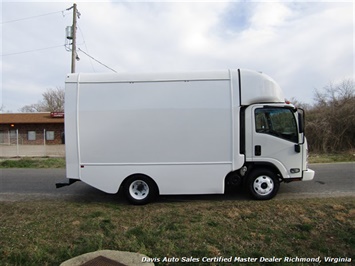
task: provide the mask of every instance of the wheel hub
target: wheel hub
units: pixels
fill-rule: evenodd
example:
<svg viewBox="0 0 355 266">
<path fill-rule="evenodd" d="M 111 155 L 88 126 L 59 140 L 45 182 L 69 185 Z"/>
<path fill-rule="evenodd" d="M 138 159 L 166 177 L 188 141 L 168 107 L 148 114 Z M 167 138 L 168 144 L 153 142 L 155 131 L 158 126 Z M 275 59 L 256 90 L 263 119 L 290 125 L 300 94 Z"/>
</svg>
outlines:
<svg viewBox="0 0 355 266">
<path fill-rule="evenodd" d="M 253 184 L 254 191 L 258 194 L 264 196 L 269 194 L 272 193 L 272 192 L 274 188 L 274 183 L 271 177 L 264 175 L 263 175 L 256 178 Z"/>
<path fill-rule="evenodd" d="M 137 200 L 141 200 L 147 197 L 149 193 L 149 187 L 147 183 L 142 180 L 137 180 L 133 182 L 132 183 L 129 188 L 129 192 L 132 197 Z"/>
<path fill-rule="evenodd" d="M 137 190 L 141 192 L 144 190 L 144 185 L 143 184 L 139 184 L 137 187 Z"/>
<path fill-rule="evenodd" d="M 268 187 L 267 183 L 262 183 L 261 186 L 262 189 L 266 189 Z"/>
</svg>

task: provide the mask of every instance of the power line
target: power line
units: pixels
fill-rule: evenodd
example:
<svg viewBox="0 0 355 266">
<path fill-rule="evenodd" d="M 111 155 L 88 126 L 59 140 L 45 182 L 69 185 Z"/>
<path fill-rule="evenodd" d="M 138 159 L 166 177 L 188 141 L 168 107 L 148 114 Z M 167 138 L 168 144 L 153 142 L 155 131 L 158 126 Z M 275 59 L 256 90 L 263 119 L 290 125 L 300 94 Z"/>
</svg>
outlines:
<svg viewBox="0 0 355 266">
<path fill-rule="evenodd" d="M 89 48 L 88 50 L 85 39 L 83 33 L 79 24 L 77 24 L 80 32 L 83 39 L 84 47 L 85 45 L 86 51 L 90 52 L 89 51 Z M 94 72 L 96 72 L 94 67 L 93 64 L 92 60 L 90 60 L 90 63 L 92 68 Z"/>
<path fill-rule="evenodd" d="M 3 20 L 0 24 L 4 24 L 16 22 L 26 20 L 32 19 L 40 17 L 47 16 L 59 13 L 62 13 L 64 17 L 64 12 L 67 10 L 63 10 L 61 11 L 52 12 L 48 13 L 39 15 L 28 17 L 12 20 L 4 21 Z"/>
<path fill-rule="evenodd" d="M 64 12 L 68 11 L 66 10 L 60 10 L 62 11 L 58 11 L 47 13 L 34 16 L 21 18 L 12 20 L 4 21 L 0 22 L 1 25 L 4 24 L 21 21 L 33 19 L 46 16 L 62 13 L 62 14 L 64 18 L 66 14 Z M 62 47 L 65 45 L 55 45 L 57 46 L 53 46 L 47 47 L 34 49 L 18 52 L 1 54 L 0 56 L 2 57 L 16 55 L 28 53 L 45 50 L 52 49 L 60 47 Z"/>
<path fill-rule="evenodd" d="M 2 57 L 15 55 L 27 53 L 39 51 L 45 50 L 52 49 L 60 47 L 62 47 L 65 45 L 56 45 L 58 46 L 53 46 L 49 47 L 36 49 L 30 50 L 19 52 L 13 53 L 3 54 L 1 55 Z"/>
<path fill-rule="evenodd" d="M 80 51 L 95 61 L 107 68 L 116 73 L 117 73 L 117 71 L 109 67 L 93 57 L 82 50 L 83 49 L 78 48 L 79 52 Z"/>
</svg>

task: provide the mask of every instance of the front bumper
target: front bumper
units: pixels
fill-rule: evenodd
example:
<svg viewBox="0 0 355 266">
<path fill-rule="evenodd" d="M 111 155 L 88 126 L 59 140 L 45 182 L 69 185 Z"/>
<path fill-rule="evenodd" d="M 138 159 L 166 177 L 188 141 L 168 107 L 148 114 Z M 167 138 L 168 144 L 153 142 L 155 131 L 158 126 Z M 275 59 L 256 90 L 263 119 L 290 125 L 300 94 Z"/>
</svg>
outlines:
<svg viewBox="0 0 355 266">
<path fill-rule="evenodd" d="M 302 181 L 308 181 L 313 180 L 315 173 L 316 172 L 310 169 L 306 169 L 308 170 L 303 171 L 303 174 Z"/>
</svg>

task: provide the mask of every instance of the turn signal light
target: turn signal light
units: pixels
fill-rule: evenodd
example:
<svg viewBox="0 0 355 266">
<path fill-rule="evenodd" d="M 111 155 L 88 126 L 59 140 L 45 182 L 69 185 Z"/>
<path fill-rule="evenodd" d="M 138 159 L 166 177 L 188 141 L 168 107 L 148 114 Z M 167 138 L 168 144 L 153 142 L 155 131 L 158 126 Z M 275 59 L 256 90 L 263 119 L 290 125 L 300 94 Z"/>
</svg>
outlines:
<svg viewBox="0 0 355 266">
<path fill-rule="evenodd" d="M 298 168 L 292 168 L 291 170 L 290 168 L 290 173 L 295 174 L 295 173 L 299 173 L 300 171 L 300 169 Z"/>
</svg>

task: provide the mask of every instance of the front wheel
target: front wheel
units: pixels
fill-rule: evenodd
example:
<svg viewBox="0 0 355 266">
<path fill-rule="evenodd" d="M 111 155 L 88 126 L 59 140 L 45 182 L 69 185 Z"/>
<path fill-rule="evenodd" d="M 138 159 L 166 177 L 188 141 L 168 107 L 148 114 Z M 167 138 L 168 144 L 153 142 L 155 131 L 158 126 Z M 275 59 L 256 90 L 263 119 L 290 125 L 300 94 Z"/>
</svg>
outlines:
<svg viewBox="0 0 355 266">
<path fill-rule="evenodd" d="M 141 205 L 146 204 L 152 200 L 156 195 L 157 191 L 155 183 L 148 177 L 143 175 L 135 175 L 128 178 L 125 183 L 124 188 L 126 196 L 129 202 L 136 205 Z"/>
<path fill-rule="evenodd" d="M 248 179 L 247 184 L 248 189 L 250 193 L 255 199 L 262 200 L 268 200 L 274 197 L 277 193 L 279 189 L 280 183 L 275 173 L 269 170 L 265 170 L 261 169 L 260 170 L 256 170 L 252 172 Z"/>
</svg>

